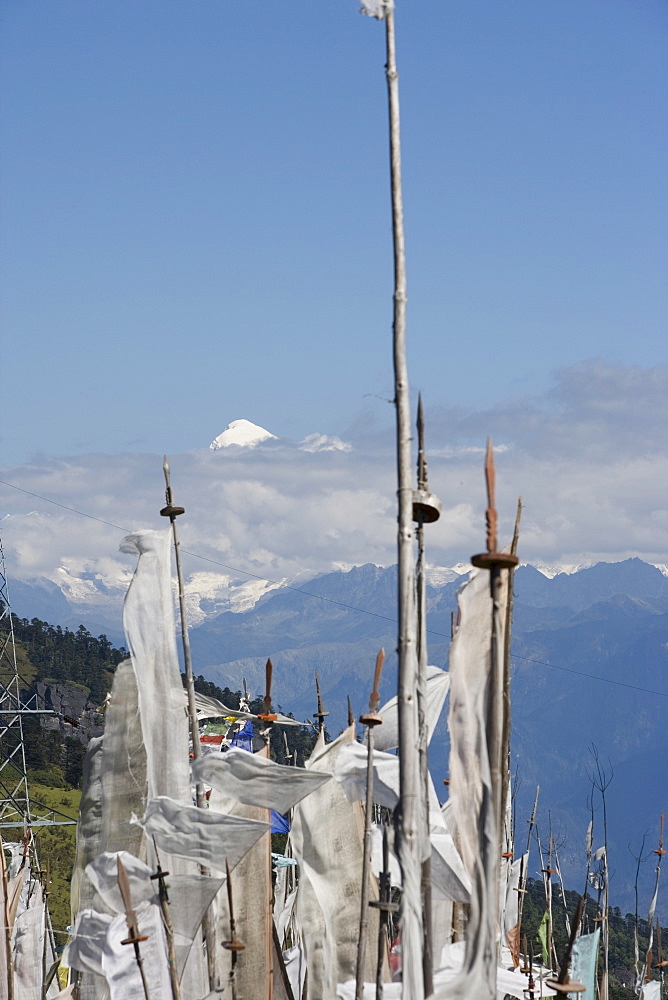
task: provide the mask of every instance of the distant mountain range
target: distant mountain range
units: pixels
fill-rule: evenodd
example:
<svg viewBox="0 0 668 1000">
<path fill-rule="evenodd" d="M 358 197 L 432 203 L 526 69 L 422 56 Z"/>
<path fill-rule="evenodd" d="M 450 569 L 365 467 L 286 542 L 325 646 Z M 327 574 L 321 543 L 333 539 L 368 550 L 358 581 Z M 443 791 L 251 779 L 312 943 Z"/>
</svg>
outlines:
<svg viewBox="0 0 668 1000">
<path fill-rule="evenodd" d="M 607 794 L 612 900 L 624 910 L 633 910 L 634 854 L 639 853 L 644 832 L 649 831 L 644 853 L 657 846 L 660 813 L 668 810 L 666 715 L 668 708 L 668 579 L 660 570 L 635 558 L 548 578 L 530 565 L 516 571 L 512 672 L 513 728 L 512 755 L 519 785 L 515 807 L 520 850 L 536 784 L 540 784 L 539 817 L 541 838 L 547 841 L 549 820 L 557 838 L 566 884 L 577 889 L 584 884 L 584 845 L 593 762 L 589 747 L 596 746 L 603 768 L 612 779 Z M 346 572 L 329 573 L 297 588 L 282 587 L 263 596 L 249 611 L 212 614 L 190 632 L 196 672 L 219 684 L 239 689 L 245 676 L 253 695 L 263 692 L 265 659 L 270 655 L 274 664 L 274 702 L 299 718 L 310 718 L 315 710 L 314 670 L 318 670 L 332 735 L 346 724 L 346 695 L 350 695 L 357 716 L 367 705 L 376 653 L 382 644 L 388 654 L 381 692 L 383 700 L 396 689 L 396 569 L 365 565 Z M 38 584 L 11 584 L 12 607 L 17 614 L 75 627 L 81 622 L 92 632 L 104 631 L 113 642 L 122 643 L 119 609 L 115 600 L 116 626 L 111 619 L 112 605 L 94 608 L 82 619 L 55 585 L 41 580 Z M 461 576 L 428 591 L 429 662 L 447 667 L 451 613 L 456 606 L 456 592 L 465 577 Z M 444 719 L 432 743 L 431 766 L 440 795 L 447 772 L 447 732 Z M 641 864 L 642 897 L 648 901 L 655 861 Z M 600 798 L 595 816 L 595 848 L 602 842 Z M 530 874 L 540 868 L 534 851 Z M 659 912 L 668 913 L 665 901 Z"/>
</svg>

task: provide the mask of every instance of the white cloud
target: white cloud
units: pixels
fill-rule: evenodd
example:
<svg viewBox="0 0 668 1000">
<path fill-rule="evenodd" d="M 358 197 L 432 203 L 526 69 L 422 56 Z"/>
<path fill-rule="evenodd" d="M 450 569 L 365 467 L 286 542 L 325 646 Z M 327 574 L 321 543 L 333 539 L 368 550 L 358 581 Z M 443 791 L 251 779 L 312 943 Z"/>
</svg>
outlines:
<svg viewBox="0 0 668 1000">
<path fill-rule="evenodd" d="M 352 445 L 335 436 L 314 433 L 307 436 L 299 445 L 300 450 L 312 453 L 323 451 L 340 451 L 347 452 L 352 450 Z"/>
<path fill-rule="evenodd" d="M 636 555 L 655 563 L 668 563 L 667 451 L 668 368 L 628 369 L 592 362 L 558 372 L 553 389 L 543 396 L 515 398 L 489 410 L 426 410 L 430 487 L 443 501 L 442 519 L 427 528 L 428 562 L 438 568 L 464 564 L 484 546 L 484 506 L 483 450 L 487 433 L 497 444 L 497 503 L 502 543 L 510 538 L 518 494 L 524 499 L 520 557 L 553 569 Z M 336 568 L 371 562 L 386 566 L 396 560 L 396 493 L 393 427 L 376 425 L 364 415 L 346 435 L 353 447 L 328 449 L 329 443 L 343 440 L 314 434 L 304 440 L 327 446 L 304 449 L 304 443 L 272 442 L 272 448 L 201 450 L 170 457 L 175 501 L 187 509 L 179 524 L 193 616 L 207 600 L 230 608 L 246 606 L 272 581 L 301 579 Z M 122 530 L 70 512 L 1 486 L 5 518 L 1 525 L 10 574 L 20 578 L 45 576 L 56 582 L 83 577 L 86 585 L 117 592 L 125 587 L 132 563 L 117 551 Z M 129 530 L 166 524 L 158 513 L 163 501 L 162 456 L 131 454 L 52 459 L 3 471 L 2 480 Z"/>
</svg>

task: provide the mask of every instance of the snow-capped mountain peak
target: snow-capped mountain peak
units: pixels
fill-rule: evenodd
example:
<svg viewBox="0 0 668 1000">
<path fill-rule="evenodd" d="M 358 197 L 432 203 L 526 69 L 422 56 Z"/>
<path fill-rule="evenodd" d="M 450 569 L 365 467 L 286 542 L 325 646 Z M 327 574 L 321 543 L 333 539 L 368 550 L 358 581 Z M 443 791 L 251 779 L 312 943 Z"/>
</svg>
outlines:
<svg viewBox="0 0 668 1000">
<path fill-rule="evenodd" d="M 245 419 L 239 419 L 231 422 L 210 444 L 210 450 L 218 450 L 233 445 L 245 447 L 254 447 L 264 441 L 277 438 L 265 429 Z"/>
</svg>

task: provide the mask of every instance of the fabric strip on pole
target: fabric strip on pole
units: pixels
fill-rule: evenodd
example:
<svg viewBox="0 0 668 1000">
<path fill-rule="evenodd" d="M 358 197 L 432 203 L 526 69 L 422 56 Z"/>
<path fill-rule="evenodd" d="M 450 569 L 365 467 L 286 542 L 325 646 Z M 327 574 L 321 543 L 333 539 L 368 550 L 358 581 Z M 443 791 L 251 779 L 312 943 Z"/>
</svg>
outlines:
<svg viewBox="0 0 668 1000">
<path fill-rule="evenodd" d="M 432 885 L 435 898 L 469 902 L 470 897 L 471 881 L 443 819 L 431 779 L 429 783 L 430 821 L 429 837 L 431 846 L 432 874 Z M 343 745 L 338 753 L 334 769 L 334 777 L 341 785 L 348 801 L 362 801 L 365 795 L 367 747 L 362 744 L 356 742 Z M 395 755 L 374 750 L 374 801 L 379 805 L 392 809 L 399 803 L 399 760 Z"/>
<path fill-rule="evenodd" d="M 487 737 L 492 611 L 489 572 L 474 570 L 458 594 L 459 626 L 452 641 L 450 655 L 450 796 L 453 816 L 458 832 L 462 858 L 473 883 L 462 972 L 435 994 L 436 1000 L 464 1000 L 474 996 L 479 1000 L 495 1000 L 496 992 L 498 901 L 499 883 L 499 820 L 494 804 Z M 505 579 L 502 585 L 507 596 Z"/>
<path fill-rule="evenodd" d="M 271 840 L 268 825 L 264 822 L 268 817 L 268 809 L 237 802 L 231 803 L 228 798 L 227 803 L 234 815 L 221 815 L 222 819 L 229 822 L 252 824 L 260 828 L 263 835 L 257 838 L 231 873 L 236 931 L 246 948 L 238 953 L 235 975 L 236 997 L 257 1000 L 268 1000 L 272 981 L 273 949 L 273 918 L 271 910 L 272 889 L 271 872 Z M 230 935 L 229 913 L 226 893 L 221 893 L 217 899 L 218 917 L 218 940 L 228 940 Z M 220 969 L 221 983 L 228 983 L 230 954 L 227 950 L 221 957 Z M 212 794 L 211 806 L 212 812 L 219 804 Z M 239 751 L 249 757 L 247 752 Z"/>
<path fill-rule="evenodd" d="M 101 829 L 97 847 L 97 854 L 107 851 L 124 851 L 145 860 L 146 847 L 141 829 L 130 825 L 131 813 L 144 811 L 148 795 L 147 760 L 144 731 L 140 714 L 137 678 L 134 663 L 128 659 L 117 667 L 106 714 L 101 761 Z"/>
<path fill-rule="evenodd" d="M 125 599 L 123 621 L 128 646 L 137 678 L 138 700 L 147 759 L 148 795 L 153 798 L 164 794 L 185 802 L 190 798 L 188 758 L 189 735 L 176 645 L 171 576 L 171 533 L 169 529 L 162 531 L 141 531 L 125 537 L 120 551 L 139 555 L 137 567 Z"/>
<path fill-rule="evenodd" d="M 210 718 L 232 718 L 240 720 L 254 721 L 259 719 L 258 715 L 245 711 L 231 709 L 218 699 L 195 692 L 195 700 L 198 719 L 202 720 Z M 282 714 L 278 712 L 274 724 L 289 726 L 304 727 L 303 723 Z"/>
<path fill-rule="evenodd" d="M 45 943 L 45 901 L 42 886 L 38 883 L 24 883 L 22 897 L 14 924 L 12 939 L 14 978 L 14 1000 L 38 1000 L 42 995 L 43 969 L 43 955 Z"/>
<path fill-rule="evenodd" d="M 105 944 L 107 931 L 113 918 L 112 914 L 100 913 L 87 907 L 79 912 L 72 933 L 72 937 L 65 947 L 62 958 L 62 962 L 66 968 L 93 973 L 99 976 L 103 976 L 102 963 L 102 952 Z"/>
<path fill-rule="evenodd" d="M 85 760 L 83 787 L 77 830 L 77 844 L 71 896 L 73 923 L 80 909 L 91 908 L 104 912 L 110 912 L 95 893 L 92 883 L 84 875 L 85 867 L 106 851 L 125 851 L 136 857 L 145 859 L 146 853 L 143 831 L 129 822 L 133 812 L 144 813 L 147 797 L 146 757 L 142 727 L 140 723 L 136 677 L 132 661 L 126 660 L 117 666 L 106 712 L 104 737 L 91 741 Z"/>
<path fill-rule="evenodd" d="M 145 863 L 127 852 L 104 852 L 86 867 L 85 874 L 108 909 L 114 913 L 124 913 L 125 909 L 118 883 L 118 859 L 120 858 L 126 873 L 133 903 L 136 907 L 141 902 L 152 898 L 156 893 L 156 888 L 151 878 L 152 871 Z"/>
<path fill-rule="evenodd" d="M 351 802 L 364 800 L 366 793 L 366 778 L 368 751 L 366 745 L 356 742 L 350 742 L 341 746 L 337 754 L 333 773 L 336 781 L 340 783 L 347 800 Z M 386 753 L 373 749 L 374 771 L 374 801 L 380 805 L 394 810 L 399 800 L 399 758 L 393 754 Z"/>
<path fill-rule="evenodd" d="M 600 932 L 600 927 L 592 933 L 579 936 L 574 943 L 572 952 L 570 977 L 573 981 L 583 984 L 586 988 L 585 992 L 576 995 L 584 1000 L 596 1000 L 596 973 Z"/>
<path fill-rule="evenodd" d="M 149 800 L 144 818 L 135 820 L 149 836 L 154 837 L 160 850 L 189 859 L 223 872 L 227 856 L 230 869 L 234 868 L 251 847 L 271 827 L 266 823 L 222 814 L 213 810 L 200 810 L 194 806 L 186 806 L 166 796 Z"/>
<path fill-rule="evenodd" d="M 164 795 L 183 803 L 190 803 L 189 729 L 177 652 L 171 569 L 172 531 L 168 528 L 162 531 L 140 531 L 125 537 L 120 550 L 139 556 L 138 563 L 124 602 L 123 622 L 136 680 L 138 713 L 146 758 L 147 795 L 149 800 Z M 208 980 L 201 952 L 194 950 L 183 977 L 184 994 L 198 995 Z M 161 856 L 162 866 L 173 874 L 196 874 L 198 869 L 183 859 L 184 852 L 178 851 L 173 858 Z M 117 849 L 127 845 L 106 843 L 106 849 Z M 152 846 L 148 843 L 148 862 L 152 864 Z"/>
<path fill-rule="evenodd" d="M 510 950 L 515 968 L 519 965 L 520 957 L 519 891 L 521 874 L 526 872 L 529 858 L 527 853 L 512 862 L 506 886 L 502 924 L 507 944 Z"/>
<path fill-rule="evenodd" d="M 89 743 L 87 752 L 84 758 L 82 789 L 76 833 L 76 850 L 70 890 L 71 922 L 74 926 L 78 912 L 94 904 L 92 897 L 93 889 L 84 873 L 87 864 L 99 854 L 102 822 L 102 794 L 101 783 L 102 753 L 104 737 L 93 737 Z"/>
<path fill-rule="evenodd" d="M 118 914 L 109 924 L 102 953 L 102 970 L 108 982 L 111 1000 L 141 1000 L 144 995 L 140 974 L 133 947 L 121 943 L 129 936 L 125 914 Z M 140 944 L 141 957 L 147 982 L 149 986 L 150 1000 L 170 1000 L 172 995 L 168 969 L 167 948 L 163 923 L 159 907 L 156 903 L 144 901 L 136 907 L 139 933 L 147 939 Z"/>
<path fill-rule="evenodd" d="M 308 1000 L 334 1000 L 338 982 L 344 982 L 355 976 L 358 936 L 364 824 L 361 803 L 347 801 L 341 787 L 336 781 L 330 780 L 300 802 L 294 809 L 290 839 L 294 856 L 301 868 L 295 907 L 295 919 L 304 944 L 308 971 L 307 980 Z M 350 726 L 332 743 L 325 745 L 319 740 L 306 766 L 311 771 L 333 773 L 340 750 L 355 739 L 354 726 Z M 375 949 L 368 949 L 364 976 L 367 981 L 375 981 Z M 378 910 L 372 909 L 369 923 L 369 939 L 376 940 L 378 932 Z M 377 880 L 371 878 L 370 899 L 378 899 Z"/>
<path fill-rule="evenodd" d="M 450 687 L 449 673 L 434 666 L 427 666 L 427 673 L 426 712 L 427 741 L 430 742 L 437 724 Z M 378 710 L 383 720 L 383 725 L 378 727 L 374 735 L 375 749 L 385 751 L 395 749 L 399 746 L 397 697 L 395 696 Z"/>
<path fill-rule="evenodd" d="M 175 938 L 175 947 L 178 971 L 182 971 L 206 910 L 223 884 L 224 879 L 195 874 L 189 875 L 169 875 L 170 910 Z M 125 912 L 117 877 L 117 860 L 119 856 L 124 865 L 134 906 L 146 901 L 157 902 L 155 882 L 151 878 L 151 869 L 138 859 L 125 852 L 105 852 L 86 867 L 86 874 L 102 902 L 115 915 Z M 101 920 L 103 915 L 98 913 L 96 917 Z M 104 914 L 105 921 L 111 918 Z"/>
<path fill-rule="evenodd" d="M 192 771 L 194 780 L 208 784 L 234 799 L 249 805 L 261 806 L 284 814 L 298 802 L 328 780 L 332 776 L 277 763 L 260 754 L 252 754 L 240 749 L 232 748 L 224 754 L 206 755 L 193 762 Z"/>
</svg>

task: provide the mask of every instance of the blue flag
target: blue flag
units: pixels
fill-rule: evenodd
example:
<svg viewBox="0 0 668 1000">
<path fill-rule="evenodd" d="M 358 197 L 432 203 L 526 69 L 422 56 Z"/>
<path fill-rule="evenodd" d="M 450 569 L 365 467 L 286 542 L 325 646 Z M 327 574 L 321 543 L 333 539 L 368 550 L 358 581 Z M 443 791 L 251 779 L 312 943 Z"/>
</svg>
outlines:
<svg viewBox="0 0 668 1000">
<path fill-rule="evenodd" d="M 231 746 L 240 748 L 247 751 L 252 752 L 252 742 L 254 734 L 252 721 L 248 720 L 240 731 L 234 735 L 231 741 Z"/>
<path fill-rule="evenodd" d="M 288 818 L 282 815 L 275 810 L 271 810 L 271 833 L 286 833 L 290 831 L 290 824 Z"/>
</svg>

